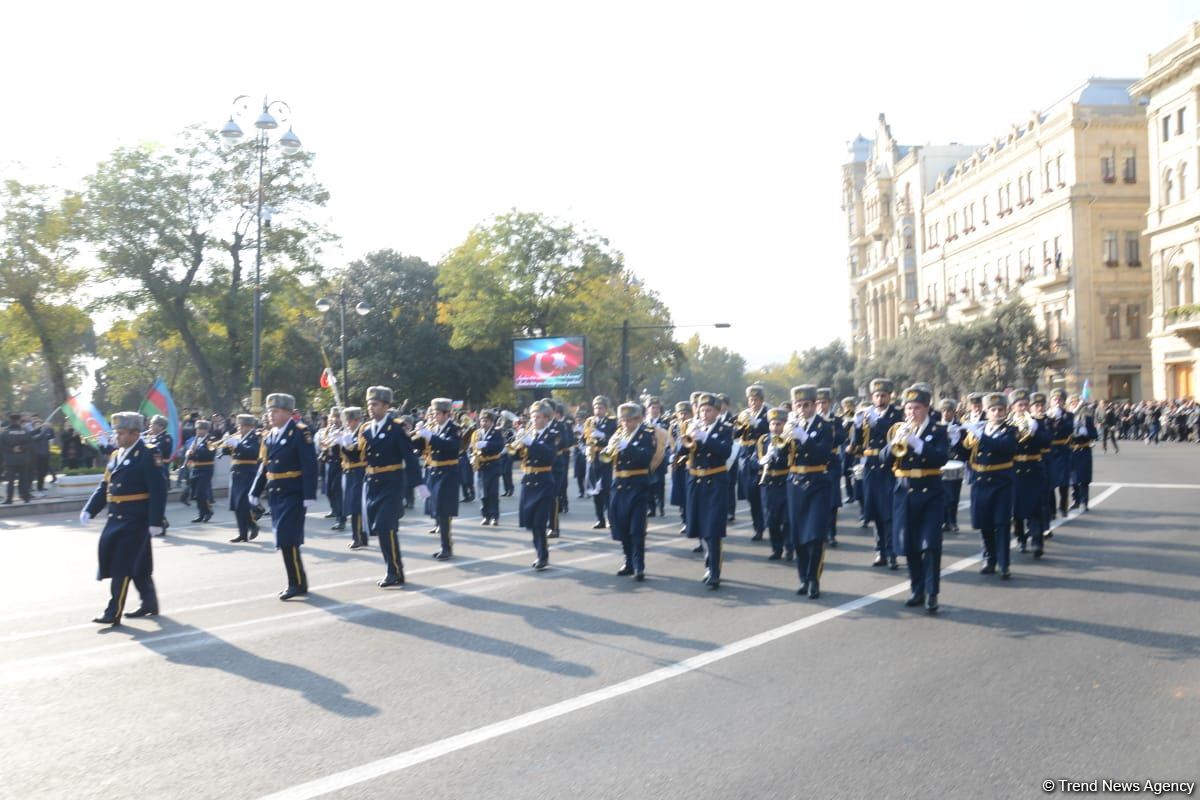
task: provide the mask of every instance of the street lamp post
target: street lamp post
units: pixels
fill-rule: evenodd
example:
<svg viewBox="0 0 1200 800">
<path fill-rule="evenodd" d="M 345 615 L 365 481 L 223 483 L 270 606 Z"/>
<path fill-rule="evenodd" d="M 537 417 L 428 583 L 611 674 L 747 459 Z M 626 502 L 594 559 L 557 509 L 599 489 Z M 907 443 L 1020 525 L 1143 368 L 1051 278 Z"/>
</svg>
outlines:
<svg viewBox="0 0 1200 800">
<path fill-rule="evenodd" d="M 680 328 L 691 328 L 710 327 L 718 329 L 726 329 L 732 326 L 728 323 L 711 323 L 695 325 L 631 325 L 628 319 L 624 319 L 621 328 L 621 347 L 620 364 L 621 376 L 620 391 L 624 402 L 632 399 L 630 387 L 629 352 L 629 335 L 631 330 L 668 330 Z"/>
<path fill-rule="evenodd" d="M 345 332 L 345 321 L 347 297 L 344 282 L 340 287 L 337 297 L 339 310 L 339 321 L 340 331 L 339 335 L 342 382 L 345 397 L 348 403 L 351 395 L 348 380 Z M 327 313 L 333 306 L 333 302 L 324 296 L 316 301 L 316 308 L 323 314 Z M 366 301 L 360 301 L 355 305 L 354 310 L 360 316 L 365 316 L 370 313 L 371 307 Z"/>
<path fill-rule="evenodd" d="M 258 158 L 258 180 L 256 200 L 256 243 L 253 314 L 252 370 L 251 405 L 254 412 L 262 412 L 262 394 L 260 368 L 261 333 L 262 323 L 262 303 L 261 280 L 263 210 L 264 199 L 263 184 L 265 156 L 270 144 L 269 133 L 279 127 L 279 122 L 271 112 L 282 113 L 282 121 L 287 122 L 291 112 L 290 107 L 283 101 L 271 101 L 264 97 L 260 113 L 254 121 L 255 135 L 254 143 Z M 246 117 L 250 112 L 249 95 L 241 95 L 233 101 L 234 111 L 219 133 L 227 143 L 236 144 L 244 138 L 243 130 L 235 120 L 235 116 Z M 279 147 L 285 155 L 294 155 L 300 151 L 301 143 L 289 124 L 288 130 L 278 140 Z"/>
</svg>

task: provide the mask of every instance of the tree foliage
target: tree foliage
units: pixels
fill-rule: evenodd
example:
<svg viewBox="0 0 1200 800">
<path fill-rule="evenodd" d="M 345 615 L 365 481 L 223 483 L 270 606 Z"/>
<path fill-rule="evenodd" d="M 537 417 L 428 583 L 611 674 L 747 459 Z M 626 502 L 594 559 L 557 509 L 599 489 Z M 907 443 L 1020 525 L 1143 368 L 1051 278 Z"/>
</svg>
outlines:
<svg viewBox="0 0 1200 800">
<path fill-rule="evenodd" d="M 841 340 L 836 340 L 824 346 L 811 348 L 800 353 L 793 352 L 792 356 L 784 363 L 771 365 L 747 374 L 746 383 L 761 383 L 766 389 L 767 402 L 774 404 L 790 400 L 790 390 L 793 386 L 808 384 L 832 388 L 835 400 L 857 394 L 854 375 L 855 359 Z"/>
</svg>

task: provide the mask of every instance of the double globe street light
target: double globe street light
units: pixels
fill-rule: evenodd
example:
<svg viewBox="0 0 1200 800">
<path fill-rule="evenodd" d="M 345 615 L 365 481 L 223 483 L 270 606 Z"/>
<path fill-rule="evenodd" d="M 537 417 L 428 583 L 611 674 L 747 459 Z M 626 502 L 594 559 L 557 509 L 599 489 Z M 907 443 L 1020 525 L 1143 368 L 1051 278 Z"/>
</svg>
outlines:
<svg viewBox="0 0 1200 800">
<path fill-rule="evenodd" d="M 348 403 L 351 396 L 348 380 L 346 346 L 345 326 L 347 299 L 344 284 L 339 290 L 336 300 L 339 308 L 340 336 L 340 352 L 343 392 Z M 333 301 L 326 297 L 322 297 L 316 301 L 316 309 L 324 315 L 333 308 Z M 360 301 L 354 307 L 355 313 L 362 317 L 368 315 L 373 308 L 365 301 Z"/>
<path fill-rule="evenodd" d="M 262 412 L 262 395 L 260 367 L 262 316 L 261 268 L 262 262 L 262 235 L 264 208 L 264 167 L 266 154 L 271 144 L 271 132 L 280 128 L 280 122 L 272 112 L 280 115 L 280 119 L 286 123 L 290 118 L 291 110 L 287 103 L 278 100 L 272 101 L 264 97 L 260 112 L 252 123 L 255 130 L 254 144 L 258 157 L 258 180 L 256 204 L 256 248 L 254 284 L 251 405 L 253 412 Z M 245 122 L 253 112 L 250 95 L 241 95 L 233 100 L 233 110 L 228 122 L 218 131 L 223 140 L 230 144 L 240 143 L 246 135 L 234 118 L 241 116 Z M 287 156 L 295 155 L 301 151 L 301 142 L 289 124 L 288 130 L 276 140 L 280 150 Z"/>
</svg>

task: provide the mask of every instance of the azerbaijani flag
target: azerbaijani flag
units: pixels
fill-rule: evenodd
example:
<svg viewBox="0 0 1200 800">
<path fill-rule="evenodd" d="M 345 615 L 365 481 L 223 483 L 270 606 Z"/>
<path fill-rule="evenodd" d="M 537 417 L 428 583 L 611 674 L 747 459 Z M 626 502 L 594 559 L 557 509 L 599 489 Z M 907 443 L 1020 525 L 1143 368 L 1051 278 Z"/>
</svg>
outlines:
<svg viewBox="0 0 1200 800">
<path fill-rule="evenodd" d="M 147 418 L 147 424 L 153 415 L 163 415 L 168 421 L 167 431 L 170 435 L 175 449 L 172 458 L 180 452 L 184 443 L 180 441 L 181 431 L 181 425 L 177 409 L 170 392 L 164 380 L 159 377 L 147 392 L 147 396 L 139 408 L 139 412 Z"/>
<path fill-rule="evenodd" d="M 61 410 L 76 432 L 86 441 L 96 442 L 106 437 L 110 440 L 112 433 L 111 427 L 98 410 L 92 403 L 80 400 L 78 396 L 74 396 L 61 406 Z"/>
<path fill-rule="evenodd" d="M 1080 394 L 1080 399 L 1084 402 L 1089 402 L 1092 398 L 1092 392 L 1090 383 L 1090 379 L 1085 379 Z"/>
</svg>

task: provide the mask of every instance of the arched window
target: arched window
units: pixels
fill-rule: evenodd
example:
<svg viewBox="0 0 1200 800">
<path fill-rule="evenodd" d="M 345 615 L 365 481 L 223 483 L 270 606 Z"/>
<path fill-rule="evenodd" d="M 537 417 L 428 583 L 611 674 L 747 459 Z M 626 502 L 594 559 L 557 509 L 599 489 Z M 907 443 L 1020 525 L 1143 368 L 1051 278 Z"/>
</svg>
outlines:
<svg viewBox="0 0 1200 800">
<path fill-rule="evenodd" d="M 1180 162 L 1178 169 L 1178 200 L 1181 201 L 1185 200 L 1186 196 L 1186 176 L 1187 162 Z"/>
<path fill-rule="evenodd" d="M 1195 272 L 1193 264 L 1188 263 L 1184 268 L 1182 272 L 1180 290 L 1180 305 L 1190 305 L 1194 303 L 1194 282 Z"/>
<path fill-rule="evenodd" d="M 1181 285 L 1182 279 L 1180 267 L 1172 267 L 1169 271 L 1167 277 L 1167 285 L 1168 307 L 1173 307 L 1181 305 Z"/>
<path fill-rule="evenodd" d="M 1162 182 L 1162 205 L 1170 205 L 1173 200 L 1173 177 L 1171 169 L 1168 168 L 1164 170 Z"/>
</svg>

